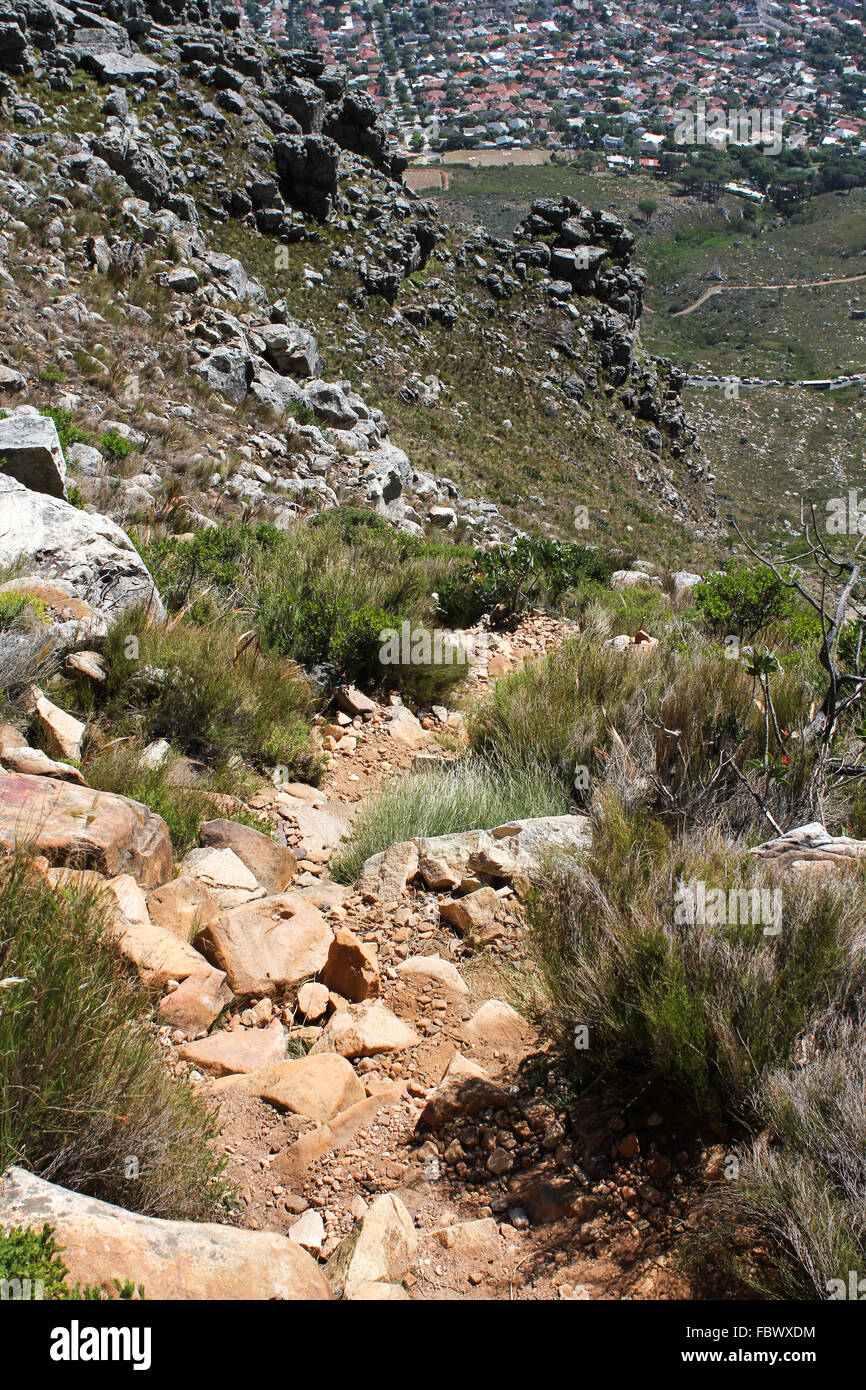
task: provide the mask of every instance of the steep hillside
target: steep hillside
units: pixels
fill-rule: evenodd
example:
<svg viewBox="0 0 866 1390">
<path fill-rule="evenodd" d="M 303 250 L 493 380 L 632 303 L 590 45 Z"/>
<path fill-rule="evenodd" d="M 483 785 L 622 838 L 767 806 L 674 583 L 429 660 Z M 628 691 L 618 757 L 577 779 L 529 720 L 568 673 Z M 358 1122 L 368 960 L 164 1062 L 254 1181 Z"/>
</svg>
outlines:
<svg viewBox="0 0 866 1390">
<path fill-rule="evenodd" d="M 712 205 L 684 194 L 669 183 L 641 175 L 587 174 L 573 167 L 475 169 L 459 165 L 448 170 L 448 187 L 432 195 L 443 216 L 459 228 L 482 218 L 493 228 L 510 228 L 526 214 L 533 200 L 554 190 L 608 209 L 625 221 L 636 237 L 636 256 L 648 270 L 649 288 L 640 330 L 644 346 L 697 376 L 717 378 L 709 387 L 687 387 L 683 397 L 701 446 L 713 463 L 720 519 L 732 514 L 750 534 L 783 545 L 799 522 L 801 496 L 824 502 L 849 486 L 862 492 L 866 479 L 863 447 L 864 373 L 866 369 L 866 197 L 862 189 L 819 195 L 785 218 L 768 206 L 757 209 L 729 196 Z M 800 388 L 801 379 L 835 378 L 844 374 L 860 374 L 860 381 L 833 393 Z M 725 394 L 720 378 L 751 382 Z M 648 217 L 640 205 L 647 200 L 656 207 Z"/>
<path fill-rule="evenodd" d="M 683 524 L 700 539 L 713 519 L 712 479 L 679 403 L 682 375 L 644 353 L 637 334 L 645 279 L 632 265 L 633 237 L 617 219 L 553 199 L 512 242 L 478 230 L 458 235 L 439 220 L 433 206 L 406 190 L 375 109 L 311 54 L 268 52 L 200 7 L 154 4 L 91 6 L 24 5 L 2 36 L 5 282 L 3 352 L 7 368 L 22 375 L 32 404 L 58 404 L 89 424 L 106 413 L 148 436 L 135 493 L 125 488 L 129 516 L 144 492 L 184 495 L 205 516 L 226 516 L 239 509 L 279 523 L 340 498 L 374 506 L 401 526 L 489 540 L 521 527 L 626 550 L 685 548 Z M 584 270 L 574 248 L 590 252 Z"/>
</svg>

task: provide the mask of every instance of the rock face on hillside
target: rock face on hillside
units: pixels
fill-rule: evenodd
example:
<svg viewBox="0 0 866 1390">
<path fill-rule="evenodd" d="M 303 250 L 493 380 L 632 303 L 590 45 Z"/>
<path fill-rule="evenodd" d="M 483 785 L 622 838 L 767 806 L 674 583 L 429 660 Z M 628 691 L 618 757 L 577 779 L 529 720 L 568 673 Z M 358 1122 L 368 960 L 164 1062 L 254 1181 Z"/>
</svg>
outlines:
<svg viewBox="0 0 866 1390">
<path fill-rule="evenodd" d="M 539 337 L 539 313 L 552 316 L 554 327 L 544 326 L 547 362 L 534 367 L 547 407 L 597 430 L 592 404 L 603 392 L 625 434 L 635 481 L 654 506 L 682 520 L 713 518 L 713 481 L 680 403 L 683 375 L 640 349 L 639 330 L 645 275 L 632 264 L 633 236 L 618 218 L 568 199 L 538 199 L 512 240 L 479 229 L 457 237 L 438 219 L 436 207 L 401 184 L 403 161 L 393 150 L 380 109 L 367 95 L 347 90 L 345 76 L 312 51 L 266 50 L 219 5 L 115 0 L 104 14 L 76 0 L 63 4 L 20 5 L 0 47 L 0 64 L 9 75 L 6 109 L 23 134 L 8 150 L 14 161 L 49 138 L 52 117 L 15 79 L 29 73 L 64 93 L 82 71 L 105 93 L 98 122 L 78 133 L 56 126 L 40 192 L 12 173 L 7 180 L 8 205 L 23 211 L 50 193 L 62 215 L 89 192 L 98 203 L 110 189 L 123 211 L 111 229 L 87 239 L 89 263 L 118 282 L 150 272 L 176 299 L 168 320 L 189 355 L 189 368 L 231 407 L 262 406 L 289 435 L 288 450 L 264 448 L 263 478 L 250 469 L 228 480 L 237 505 L 269 506 L 283 525 L 313 500 L 316 510 L 343 501 L 373 509 L 415 535 L 437 524 L 472 542 L 487 544 L 514 534 L 494 503 L 464 497 L 450 478 L 436 477 L 393 445 L 384 414 L 365 403 L 356 381 L 337 380 L 316 340 L 315 323 L 298 323 L 237 257 L 214 245 L 220 226 L 232 227 L 232 245 L 263 237 L 276 264 L 298 244 L 321 245 L 323 222 L 333 249 L 324 272 L 287 259 L 282 267 L 313 291 L 333 278 L 347 286 L 337 308 L 360 373 L 370 361 L 381 378 L 402 380 L 400 398 L 426 409 L 443 401 L 443 383 L 411 369 L 413 352 L 429 362 L 428 331 L 461 329 L 490 356 L 491 370 L 510 380 L 525 369 L 521 344 Z M 372 297 L 384 299 L 394 312 L 384 322 L 362 318 Z M 59 256 L 39 273 L 62 289 L 69 288 Z M 497 365 L 497 353 L 513 339 L 509 365 Z M 146 101 L 154 103 L 151 119 L 137 113 Z M 129 498 L 147 505 L 136 481 Z"/>
</svg>

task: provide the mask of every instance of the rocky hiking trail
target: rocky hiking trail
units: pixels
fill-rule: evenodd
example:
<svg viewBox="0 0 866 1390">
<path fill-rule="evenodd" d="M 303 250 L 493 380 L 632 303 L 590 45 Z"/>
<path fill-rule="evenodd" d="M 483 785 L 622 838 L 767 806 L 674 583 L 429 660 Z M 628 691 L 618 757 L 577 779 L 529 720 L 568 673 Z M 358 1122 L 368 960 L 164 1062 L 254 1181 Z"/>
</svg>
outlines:
<svg viewBox="0 0 866 1390">
<path fill-rule="evenodd" d="M 656 1095 L 647 1080 L 626 1098 L 600 1083 L 570 1109 L 558 1058 L 506 1000 L 508 968 L 525 967 L 523 908 L 501 846 L 514 844 L 508 834 L 489 845 L 486 869 L 457 882 L 475 842 L 470 834 L 391 848 L 380 865 L 372 861 L 350 889 L 330 881 L 328 863 L 353 817 L 384 780 L 444 754 L 436 733 L 461 734 L 462 719 L 444 710 L 418 719 L 401 704 L 381 707 L 354 690 L 324 737 L 333 757 L 321 792 L 297 785 L 264 789 L 249 803 L 293 849 L 298 863 L 287 893 L 315 908 L 333 935 L 323 967 L 285 1003 L 262 991 L 197 1042 L 167 1024 L 163 1031 L 169 1067 L 193 1074 L 220 1109 L 220 1138 L 241 1200 L 235 1220 L 249 1230 L 284 1233 L 321 1261 L 335 1291 L 362 1298 L 678 1298 L 685 1291 L 672 1263 L 672 1248 L 695 1197 L 694 1161 L 709 1158 L 689 1120 Z M 472 672 L 478 694 L 500 674 L 562 640 L 564 625 L 536 614 L 494 645 L 483 672 Z M 241 937 L 219 959 L 236 984 L 244 969 Z M 253 902 L 234 911 L 249 920 Z M 553 824 L 541 839 L 556 840 Z"/>
<path fill-rule="evenodd" d="M 159 1221 L 69 1192 L 15 1168 L 0 1183 L 2 1219 L 55 1224 L 74 1277 L 110 1288 L 118 1275 L 144 1285 L 148 1297 L 281 1297 L 538 1299 L 680 1297 L 686 1292 L 672 1258 L 677 1241 L 724 1149 L 646 1077 L 622 1091 L 600 1076 L 576 1099 L 562 1060 L 508 1001 L 509 979 L 527 971 L 523 893 L 551 846 L 586 847 L 591 835 L 584 815 L 566 815 L 396 844 L 369 859 L 351 887 L 332 881 L 328 865 L 361 808 L 386 780 L 454 755 L 466 740 L 461 713 L 438 707 L 415 714 L 396 696 L 385 706 L 346 686 L 319 732 L 330 761 L 323 788 L 269 781 L 246 803 L 214 795 L 214 811 L 257 819 L 262 829 L 220 816 L 201 825 L 200 842 L 172 871 L 172 850 L 163 822 L 136 802 L 88 788 L 70 762 L 85 727 L 39 693 L 35 707 L 50 754 L 32 748 L 8 725 L 0 729 L 0 841 L 11 847 L 27 825 L 37 871 L 55 887 L 78 882 L 106 891 L 116 942 L 157 999 L 154 1020 L 169 1072 L 189 1078 L 218 1114 L 218 1139 L 237 1198 L 224 1226 Z M 569 634 L 567 623 L 532 613 L 509 635 L 490 634 L 486 655 L 467 677 L 468 701 L 478 699 L 500 675 L 542 655 Z"/>
</svg>

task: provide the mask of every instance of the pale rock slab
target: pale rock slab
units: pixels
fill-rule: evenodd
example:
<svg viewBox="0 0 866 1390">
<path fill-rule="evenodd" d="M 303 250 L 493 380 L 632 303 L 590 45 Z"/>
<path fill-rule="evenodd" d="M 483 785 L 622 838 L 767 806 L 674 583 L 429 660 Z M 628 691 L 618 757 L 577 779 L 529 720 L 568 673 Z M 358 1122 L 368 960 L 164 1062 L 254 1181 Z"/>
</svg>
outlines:
<svg viewBox="0 0 866 1390">
<path fill-rule="evenodd" d="M 310 1255 L 286 1238 L 269 1232 L 253 1232 L 230 1226 L 150 1218 L 53 1185 L 20 1168 L 11 1168 L 0 1181 L 0 1224 L 5 1229 L 14 1226 L 40 1227 L 46 1222 L 54 1228 L 72 1282 L 97 1286 L 108 1296 L 116 1297 L 115 1280 L 142 1285 L 147 1299 L 193 1300 L 208 1299 L 328 1300 L 331 1296 L 330 1286 Z"/>
<path fill-rule="evenodd" d="M 286 1031 L 278 1019 L 265 1028 L 237 1028 L 216 1033 L 207 1038 L 183 1045 L 178 1052 L 179 1059 L 193 1063 L 198 1070 L 217 1077 L 256 1072 L 263 1068 L 280 1062 L 286 1057 Z"/>
<path fill-rule="evenodd" d="M 418 1242 L 413 1221 L 404 1204 L 391 1193 L 376 1198 L 353 1232 L 342 1242 L 325 1266 L 325 1273 L 332 1287 L 342 1285 L 345 1296 L 351 1298 L 354 1289 L 371 1284 L 399 1284 L 417 1255 Z"/>
<path fill-rule="evenodd" d="M 459 998 L 468 997 L 470 990 L 456 966 L 437 954 L 428 956 L 416 956 L 407 958 L 396 967 L 398 975 L 410 978 L 417 978 L 423 981 L 429 980 L 439 985 L 444 992 Z"/>
<path fill-rule="evenodd" d="M 312 1050 L 313 1054 L 334 1051 L 347 1058 L 374 1056 L 383 1053 L 406 1050 L 419 1044 L 421 1040 L 415 1031 L 377 1000 L 371 1000 L 360 1004 L 350 1005 L 334 1013 Z"/>
<path fill-rule="evenodd" d="M 222 910 L 236 908 L 250 901 L 265 897 L 266 891 L 243 861 L 233 850 L 226 848 L 201 848 L 190 850 L 180 866 L 180 877 L 199 883 Z"/>
</svg>

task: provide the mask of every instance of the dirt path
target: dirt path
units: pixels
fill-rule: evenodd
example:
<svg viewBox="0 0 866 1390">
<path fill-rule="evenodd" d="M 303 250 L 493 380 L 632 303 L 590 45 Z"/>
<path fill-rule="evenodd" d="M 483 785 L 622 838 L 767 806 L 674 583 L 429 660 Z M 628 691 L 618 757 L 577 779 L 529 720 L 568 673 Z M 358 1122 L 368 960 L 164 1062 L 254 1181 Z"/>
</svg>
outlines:
<svg viewBox="0 0 866 1390">
<path fill-rule="evenodd" d="M 251 804 L 273 820 L 301 857 L 293 889 L 317 904 L 334 930 L 346 926 L 376 962 L 375 998 L 415 1034 L 414 1044 L 352 1059 L 367 1099 L 319 1126 L 245 1091 L 242 1077 L 214 1083 L 201 1076 L 206 1090 L 219 1092 L 221 1141 L 241 1200 L 238 1224 L 287 1234 L 302 1217 L 322 1232 L 318 1257 L 326 1260 L 378 1195 L 393 1193 L 413 1217 L 419 1247 L 403 1282 L 413 1298 L 531 1299 L 676 1298 L 687 1296 L 673 1255 L 704 1185 L 700 1173 L 717 1138 L 698 1134 L 688 1116 L 645 1077 L 624 1091 L 598 1084 L 576 1099 L 554 1049 L 505 1004 L 508 971 L 527 971 L 524 905 L 506 888 L 483 931 L 466 937 L 440 915 L 441 894 L 410 885 L 395 894 L 341 887 L 331 881 L 327 865 L 350 816 L 387 776 L 399 775 L 454 735 L 460 723 L 430 714 L 414 727 L 391 722 L 386 707 L 333 727 L 334 755 L 323 792 L 313 794 L 313 813 L 321 813 L 322 843 L 316 843 L 309 809 L 298 817 L 267 789 Z M 485 1071 L 501 1090 L 481 1113 L 459 1112 L 430 1128 L 421 1115 L 457 1052 Z M 539 616 L 500 643 L 490 656 L 488 674 L 475 673 L 473 700 L 506 668 L 538 656 L 567 635 L 561 624 Z M 278 1017 L 308 1047 L 321 1036 L 324 1015 L 311 1022 L 290 1007 L 247 999 L 229 1028 L 267 1028 Z M 332 995 L 328 1010 L 345 1007 L 347 999 Z M 329 841 L 324 831 L 329 817 L 337 826 Z"/>
<path fill-rule="evenodd" d="M 680 310 L 667 312 L 669 317 L 681 317 L 694 312 L 712 297 L 725 292 L 814 288 L 829 285 L 846 284 L 866 280 L 866 273 L 853 276 L 809 281 L 774 283 L 717 285 L 706 289 L 692 304 Z M 663 312 L 644 304 L 644 312 L 653 313 Z"/>
</svg>

